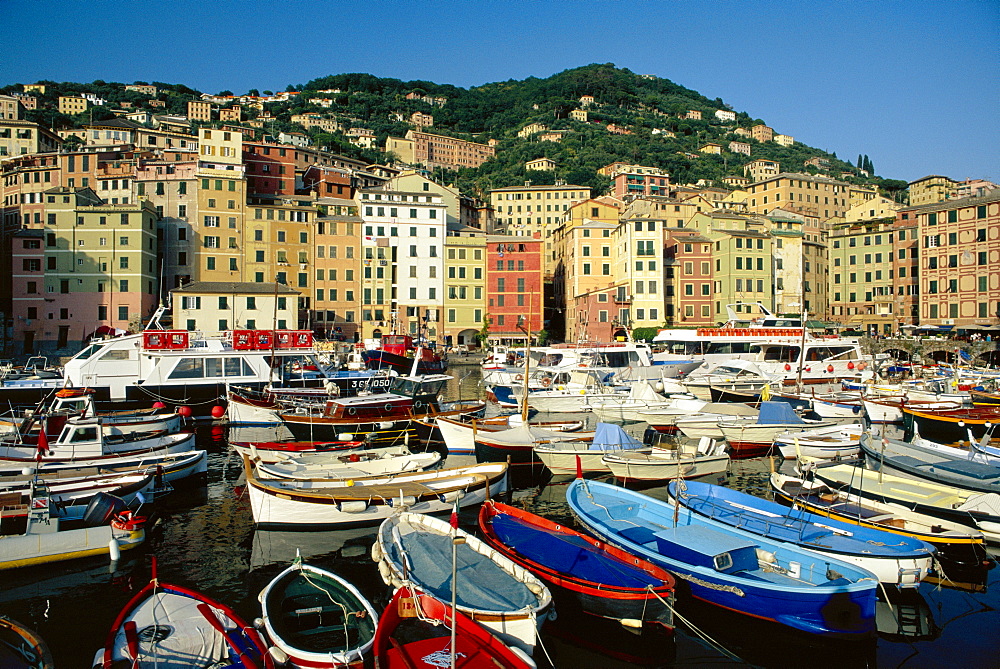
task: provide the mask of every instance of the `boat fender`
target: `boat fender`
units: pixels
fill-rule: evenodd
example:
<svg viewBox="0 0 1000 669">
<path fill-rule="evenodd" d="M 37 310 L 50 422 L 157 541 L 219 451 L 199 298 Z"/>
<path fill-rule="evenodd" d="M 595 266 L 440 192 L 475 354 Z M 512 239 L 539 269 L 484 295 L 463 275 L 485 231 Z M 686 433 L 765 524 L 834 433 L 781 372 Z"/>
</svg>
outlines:
<svg viewBox="0 0 1000 669">
<path fill-rule="evenodd" d="M 619 620 L 620 624 L 624 627 L 631 629 L 641 629 L 643 626 L 643 621 L 638 619 L 630 618 L 624 618 Z"/>
<path fill-rule="evenodd" d="M 267 653 L 273 661 L 276 666 L 284 666 L 289 660 L 287 653 L 277 646 L 271 646 L 267 651 Z"/>
<path fill-rule="evenodd" d="M 341 441 L 349 441 L 353 440 L 353 433 L 338 433 L 337 439 Z"/>
<path fill-rule="evenodd" d="M 527 654 L 524 650 L 516 646 L 512 645 L 508 647 L 511 652 L 520 658 L 524 662 L 525 666 L 535 667 L 536 665 L 532 657 Z"/>
<path fill-rule="evenodd" d="M 391 585 L 394 578 L 390 566 L 386 561 L 383 560 L 378 562 L 378 569 L 381 577 L 383 581 L 386 585 Z"/>
<path fill-rule="evenodd" d="M 465 495 L 465 490 L 453 490 L 438 495 L 439 502 L 448 503 L 452 503 L 457 500 L 461 498 Z"/>
<path fill-rule="evenodd" d="M 350 500 L 337 503 L 338 510 L 344 513 L 361 513 L 365 511 L 368 505 L 366 501 L 362 500 Z"/>
<path fill-rule="evenodd" d="M 551 378 L 543 378 L 541 382 L 542 385 L 546 387 L 550 386 L 551 382 Z"/>
<path fill-rule="evenodd" d="M 348 415 L 356 415 L 357 411 L 358 410 L 354 407 L 349 407 L 347 411 Z"/>
<path fill-rule="evenodd" d="M 120 559 L 121 555 L 120 548 L 118 543 L 116 539 L 112 538 L 109 542 L 109 550 L 110 558 L 112 562 L 116 562 Z"/>
<path fill-rule="evenodd" d="M 394 406 L 390 403 L 386 403 L 384 406 L 384 411 L 389 412 L 391 412 Z"/>
<path fill-rule="evenodd" d="M 392 587 L 397 589 L 403 587 L 403 582 L 396 575 L 392 575 L 390 580 L 390 584 Z"/>
<path fill-rule="evenodd" d="M 834 371 L 834 367 L 831 363 L 827 368 L 828 373 L 833 373 Z"/>
<path fill-rule="evenodd" d="M 533 582 L 527 583 L 527 587 L 533 594 L 537 595 L 541 595 L 545 588 L 541 584 Z"/>
<path fill-rule="evenodd" d="M 379 422 L 378 425 L 379 429 L 383 430 L 387 430 L 392 428 L 395 424 L 392 422 Z"/>
<path fill-rule="evenodd" d="M 390 506 L 395 507 L 397 506 L 402 507 L 409 507 L 415 505 L 417 500 L 415 496 L 398 496 L 400 497 L 390 498 L 388 501 Z"/>
<path fill-rule="evenodd" d="M 382 555 L 381 545 L 377 541 L 372 544 L 371 552 L 371 556 L 372 560 L 378 563 L 382 561 Z"/>
</svg>

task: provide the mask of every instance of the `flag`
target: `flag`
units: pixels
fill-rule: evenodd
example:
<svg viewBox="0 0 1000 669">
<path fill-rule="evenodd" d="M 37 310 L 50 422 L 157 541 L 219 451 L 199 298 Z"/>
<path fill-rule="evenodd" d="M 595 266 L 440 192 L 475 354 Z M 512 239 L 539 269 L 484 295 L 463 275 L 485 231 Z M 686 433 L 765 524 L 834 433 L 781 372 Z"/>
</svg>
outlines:
<svg viewBox="0 0 1000 669">
<path fill-rule="evenodd" d="M 450 519 L 450 524 L 452 528 L 457 530 L 459 527 L 459 519 L 458 515 L 459 511 L 459 501 L 460 500 L 456 499 L 454 505 L 452 513 Z"/>
<path fill-rule="evenodd" d="M 40 429 L 38 439 L 36 457 L 36 461 L 40 461 L 44 455 L 48 452 L 48 443 L 45 423 L 43 420 L 40 425 Z"/>
<path fill-rule="evenodd" d="M 771 398 L 771 393 L 770 389 L 769 384 L 765 384 L 761 389 L 760 396 L 760 401 L 769 401 Z"/>
</svg>

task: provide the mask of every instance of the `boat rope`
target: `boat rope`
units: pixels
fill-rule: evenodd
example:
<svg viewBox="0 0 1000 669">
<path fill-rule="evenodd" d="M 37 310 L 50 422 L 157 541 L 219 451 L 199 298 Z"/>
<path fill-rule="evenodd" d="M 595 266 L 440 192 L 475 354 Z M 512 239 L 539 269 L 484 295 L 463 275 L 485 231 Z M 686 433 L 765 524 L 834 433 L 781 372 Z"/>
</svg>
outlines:
<svg viewBox="0 0 1000 669">
<path fill-rule="evenodd" d="M 674 606 L 653 590 L 651 586 L 647 586 L 647 589 L 662 603 L 671 611 L 672 615 L 678 619 L 696 635 L 714 649 L 726 657 L 733 661 L 746 666 L 755 666 L 740 657 L 726 648 L 720 643 L 716 641 L 686 618 L 678 612 Z"/>
<path fill-rule="evenodd" d="M 217 398 L 198 402 L 194 402 L 186 400 L 179 400 L 154 393 L 141 386 L 136 386 L 139 390 L 149 397 L 155 400 L 161 401 L 165 403 L 192 405 L 196 406 L 217 403 L 223 398 Z"/>
<path fill-rule="evenodd" d="M 537 643 L 541 648 L 550 666 L 555 668 L 556 664 L 552 660 L 550 655 L 538 630 L 538 626 L 535 622 L 537 614 L 533 610 L 530 614 L 535 632 L 535 639 Z M 555 619 L 554 615 L 555 613 L 554 604 L 549 604 L 552 608 L 552 619 Z"/>
<path fill-rule="evenodd" d="M 325 594 L 330 601 L 341 609 L 343 613 L 343 625 L 345 637 L 343 653 L 346 659 L 349 655 L 350 645 L 348 624 L 351 616 L 359 619 L 366 617 L 366 612 L 363 608 L 359 611 L 348 611 L 346 606 L 341 602 L 335 600 L 327 589 L 322 587 L 313 581 L 309 576 L 307 572 L 300 567 L 299 574 L 307 584 Z"/>
</svg>

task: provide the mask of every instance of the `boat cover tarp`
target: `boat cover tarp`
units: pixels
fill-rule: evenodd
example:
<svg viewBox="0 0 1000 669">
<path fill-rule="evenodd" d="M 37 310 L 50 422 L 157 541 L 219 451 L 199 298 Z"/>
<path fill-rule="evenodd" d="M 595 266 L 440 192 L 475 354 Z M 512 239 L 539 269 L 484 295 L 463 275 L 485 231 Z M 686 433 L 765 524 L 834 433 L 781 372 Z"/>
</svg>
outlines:
<svg viewBox="0 0 1000 669">
<path fill-rule="evenodd" d="M 154 657 L 157 669 L 184 669 L 213 666 L 229 657 L 228 645 L 224 638 L 198 610 L 200 601 L 186 596 L 165 592 L 159 592 L 138 606 L 129 619 L 135 622 L 140 640 L 144 638 L 143 631 L 156 626 L 170 630 L 170 634 L 158 641 L 140 641 L 140 656 L 152 666 Z M 129 658 L 125 633 L 120 629 L 114 641 L 113 659 Z M 236 627 L 229 618 L 213 608 L 220 623 L 227 629 L 232 630 Z"/>
<path fill-rule="evenodd" d="M 559 432 L 537 427 L 522 425 L 506 430 L 485 433 L 476 437 L 480 440 L 509 445 L 527 445 L 545 441 L 554 442 L 576 440 L 584 440 L 593 433 L 576 432 L 572 433 Z"/>
<path fill-rule="evenodd" d="M 618 424 L 599 422 L 596 426 L 593 441 L 590 443 L 589 450 L 633 450 L 643 448 L 644 445 L 626 432 Z"/>
<path fill-rule="evenodd" d="M 791 405 L 785 402 L 769 401 L 764 401 L 760 403 L 760 412 L 758 416 L 758 424 L 788 424 L 800 425 L 805 423 L 794 411 Z"/>
<path fill-rule="evenodd" d="M 506 514 L 496 514 L 491 521 L 493 530 L 500 541 L 528 559 L 561 573 L 585 581 L 618 587 L 644 589 L 648 584 L 658 588 L 664 583 L 638 567 L 615 558 L 599 550 L 579 536 L 547 530 Z"/>
<path fill-rule="evenodd" d="M 467 543 L 457 545 L 456 560 L 458 586 L 456 603 L 459 608 L 497 612 L 508 612 L 532 608 L 538 605 L 538 599 L 525 584 L 504 570 L 487 556 L 473 550 Z M 393 531 L 393 540 L 386 548 L 389 559 L 396 563 L 405 565 L 407 574 L 419 588 L 446 602 L 452 601 L 452 541 L 450 536 L 417 529 L 405 522 L 399 522 Z"/>
</svg>

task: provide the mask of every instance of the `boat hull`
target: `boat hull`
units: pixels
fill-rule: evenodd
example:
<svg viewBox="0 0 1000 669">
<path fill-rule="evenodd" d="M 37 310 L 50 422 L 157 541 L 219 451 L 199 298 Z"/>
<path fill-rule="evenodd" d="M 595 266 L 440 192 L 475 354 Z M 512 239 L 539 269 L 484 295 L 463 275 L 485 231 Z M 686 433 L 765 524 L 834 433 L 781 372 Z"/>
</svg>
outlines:
<svg viewBox="0 0 1000 669">
<path fill-rule="evenodd" d="M 97 527 L 0 537 L 0 570 L 25 567 L 95 556 L 110 554 L 110 543 L 113 539 L 122 551 L 132 549 L 140 545 L 145 539 L 144 529 L 121 530 L 107 526 Z"/>
</svg>

